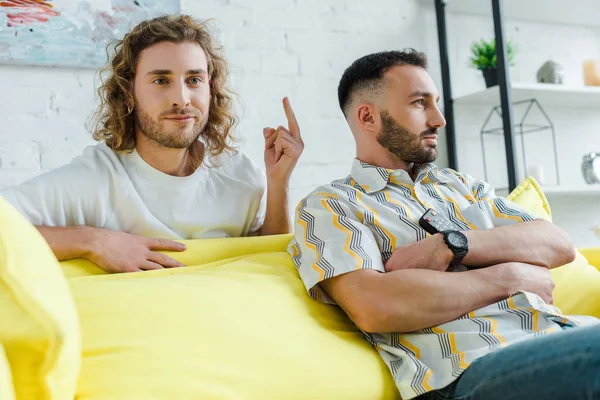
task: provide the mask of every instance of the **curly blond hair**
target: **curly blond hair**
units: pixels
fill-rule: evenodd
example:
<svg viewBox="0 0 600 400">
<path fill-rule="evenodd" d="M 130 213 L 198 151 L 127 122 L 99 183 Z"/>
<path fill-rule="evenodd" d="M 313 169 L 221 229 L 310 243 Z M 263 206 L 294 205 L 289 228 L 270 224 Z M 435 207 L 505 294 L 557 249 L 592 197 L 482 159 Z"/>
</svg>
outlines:
<svg viewBox="0 0 600 400">
<path fill-rule="evenodd" d="M 202 151 L 198 151 L 198 146 L 190 146 L 193 168 L 199 167 L 206 151 L 215 156 L 227 150 L 232 151 L 233 131 L 238 119 L 232 113 L 233 93 L 227 86 L 228 70 L 227 64 L 222 54 L 222 47 L 217 47 L 208 27 L 209 21 L 198 21 L 187 15 L 176 16 L 172 15 L 158 17 L 141 22 L 120 40 L 113 40 L 107 46 L 108 63 L 100 70 L 101 85 L 98 90 L 100 104 L 93 117 L 94 139 L 105 142 L 112 149 L 117 152 L 131 152 L 135 147 L 135 134 L 134 95 L 132 91 L 132 84 L 140 54 L 145 49 L 160 42 L 197 42 L 207 55 L 211 97 L 208 121 L 201 135 L 204 139 L 206 146 Z M 110 58 L 111 47 L 113 54 Z"/>
</svg>

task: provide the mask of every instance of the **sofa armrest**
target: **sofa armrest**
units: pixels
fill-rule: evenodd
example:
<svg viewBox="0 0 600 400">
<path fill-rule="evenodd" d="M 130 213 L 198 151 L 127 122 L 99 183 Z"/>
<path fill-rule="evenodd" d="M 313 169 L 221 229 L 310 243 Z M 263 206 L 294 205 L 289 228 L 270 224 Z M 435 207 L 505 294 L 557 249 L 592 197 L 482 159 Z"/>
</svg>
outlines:
<svg viewBox="0 0 600 400">
<path fill-rule="evenodd" d="M 600 247 L 595 247 L 591 248 L 582 248 L 578 249 L 584 257 L 588 260 L 589 264 L 593 266 L 597 269 L 600 270 Z"/>
</svg>

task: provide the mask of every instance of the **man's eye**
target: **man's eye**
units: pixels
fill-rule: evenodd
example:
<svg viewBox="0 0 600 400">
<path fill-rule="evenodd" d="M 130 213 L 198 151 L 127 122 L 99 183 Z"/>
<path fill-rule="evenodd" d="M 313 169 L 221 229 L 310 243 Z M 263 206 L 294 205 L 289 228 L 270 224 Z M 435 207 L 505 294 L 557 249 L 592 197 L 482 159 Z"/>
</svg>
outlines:
<svg viewBox="0 0 600 400">
<path fill-rule="evenodd" d="M 158 78 L 154 80 L 154 84 L 155 83 L 159 85 L 163 85 L 167 83 L 167 80 L 164 78 Z"/>
<path fill-rule="evenodd" d="M 202 79 L 198 77 L 193 77 L 189 79 L 189 82 L 192 84 L 198 84 L 202 83 Z"/>
<path fill-rule="evenodd" d="M 424 107 L 425 103 L 425 100 L 424 99 L 420 99 L 418 100 L 417 100 L 413 103 L 416 104 L 423 105 Z"/>
</svg>

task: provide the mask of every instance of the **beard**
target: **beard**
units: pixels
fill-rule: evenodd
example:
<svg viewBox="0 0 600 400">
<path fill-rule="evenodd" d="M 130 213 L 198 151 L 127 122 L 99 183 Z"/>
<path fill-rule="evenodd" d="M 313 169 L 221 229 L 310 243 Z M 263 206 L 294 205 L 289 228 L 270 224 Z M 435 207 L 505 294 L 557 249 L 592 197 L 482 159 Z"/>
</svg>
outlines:
<svg viewBox="0 0 600 400">
<path fill-rule="evenodd" d="M 137 126 L 144 135 L 149 139 L 159 145 L 166 148 L 180 149 L 187 148 L 197 141 L 206 126 L 208 120 L 208 116 L 201 119 L 200 113 L 194 109 L 172 109 L 159 115 L 159 121 L 153 119 L 151 115 L 138 106 L 135 109 Z M 161 126 L 160 117 L 173 114 L 190 115 L 194 115 L 196 119 L 192 125 L 188 124 L 174 124 L 169 128 L 164 128 Z"/>
<path fill-rule="evenodd" d="M 405 162 L 422 164 L 432 162 L 436 159 L 438 154 L 437 145 L 431 144 L 427 145 L 423 143 L 425 136 L 432 135 L 437 133 L 437 129 L 433 128 L 419 134 L 411 133 L 408 129 L 401 125 L 386 111 L 381 111 L 382 125 L 382 131 L 377 138 L 378 143 L 399 159 Z"/>
</svg>

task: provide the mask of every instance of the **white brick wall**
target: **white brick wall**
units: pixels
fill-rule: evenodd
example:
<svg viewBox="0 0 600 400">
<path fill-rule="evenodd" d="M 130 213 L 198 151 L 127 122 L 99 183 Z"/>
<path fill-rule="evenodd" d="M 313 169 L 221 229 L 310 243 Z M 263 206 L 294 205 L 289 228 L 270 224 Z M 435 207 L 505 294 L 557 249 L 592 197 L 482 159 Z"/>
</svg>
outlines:
<svg viewBox="0 0 600 400">
<path fill-rule="evenodd" d="M 565 85 L 583 85 L 582 60 L 600 57 L 600 30 L 585 27 L 514 20 L 507 20 L 505 26 L 507 38 L 516 43 L 518 49 L 514 66 L 509 69 L 512 82 L 536 82 L 536 72 L 543 63 L 551 58 L 565 67 Z M 555 126 L 561 184 L 569 186 L 580 186 L 585 184 L 581 171 L 581 162 L 583 154 L 593 151 L 600 152 L 600 136 L 597 128 L 600 124 L 600 115 L 596 109 L 588 108 L 551 107 L 542 104 Z M 471 67 L 468 62 L 471 43 L 482 38 L 493 38 L 492 19 L 480 16 L 448 14 L 447 19 L 450 63 L 451 67 L 452 89 L 455 96 L 484 89 L 485 85 L 481 72 Z M 600 208 L 597 207 L 600 197 L 548 197 L 555 222 L 569 233 L 577 246 L 600 246 L 600 239 L 592 230 L 600 227 Z M 455 124 L 457 135 L 457 148 L 460 171 L 484 178 L 480 131 L 491 106 L 475 107 L 455 105 Z M 539 132 L 525 136 L 527 156 L 530 165 L 538 163 L 544 166 L 546 178 L 551 184 L 554 178 L 551 138 Z M 492 185 L 499 187 L 507 187 L 506 166 L 503 138 L 487 136 L 485 141 L 489 180 Z M 436 80 L 439 76 L 439 56 L 437 52 L 437 31 L 433 28 L 424 30 L 426 50 L 430 56 L 431 72 Z M 432 9 L 425 9 L 423 19 L 430 21 L 435 19 Z M 513 110 L 515 123 L 524 110 L 522 106 Z M 535 124 L 536 112 L 532 112 L 527 122 Z M 521 180 L 525 175 L 521 164 L 517 172 Z M 520 157 L 520 137 L 517 137 L 518 161 Z"/>
<path fill-rule="evenodd" d="M 408 46 L 421 47 L 421 35 L 413 26 L 421 19 L 419 1 L 377 0 L 373 2 L 329 0 L 275 0 L 250 2 L 241 0 L 196 2 L 191 0 L 183 3 L 183 10 L 200 18 L 215 18 L 217 28 L 225 46 L 228 57 L 233 67 L 232 82 L 242 101 L 244 113 L 238 134 L 244 141 L 243 147 L 255 160 L 262 161 L 262 127 L 286 124 L 281 104 L 281 97 L 289 96 L 299 119 L 306 145 L 305 152 L 293 176 L 291 199 L 292 207 L 304 195 L 317 185 L 347 175 L 355 152 L 353 139 L 338 107 L 337 84 L 345 68 L 357 58 L 371 52 Z"/>
<path fill-rule="evenodd" d="M 375 0 L 370 2 L 331 0 L 208 0 L 199 1 L 183 0 L 182 11 L 201 19 L 214 19 L 215 31 L 223 43 L 232 68 L 232 86 L 239 93 L 240 102 L 237 106 L 241 119 L 237 134 L 242 140 L 242 149 L 262 165 L 262 127 L 277 126 L 286 122 L 281 103 L 282 97 L 289 96 L 300 121 L 306 145 L 305 153 L 294 174 L 291 190 L 292 206 L 314 186 L 347 175 L 354 152 L 353 140 L 337 104 L 337 83 L 344 69 L 356 58 L 370 52 L 407 46 L 422 47 L 419 0 Z M 3 87 L 0 91 L 0 186 L 14 184 L 68 162 L 93 140 L 85 124 L 94 109 L 96 73 L 90 70 L 55 69 L 0 66 Z"/>
<path fill-rule="evenodd" d="M 93 142 L 84 125 L 86 119 L 93 109 L 94 97 L 94 72 L 86 70 L 51 69 L 31 67 L 22 67 L 0 66 L 0 75 L 4 83 L 0 93 L 0 186 L 17 184 L 42 172 L 62 165 L 80 153 L 84 146 Z"/>
<path fill-rule="evenodd" d="M 289 95 L 302 127 L 306 148 L 292 180 L 291 206 L 318 184 L 347 175 L 354 152 L 354 142 L 337 106 L 337 83 L 343 71 L 353 60 L 367 53 L 410 46 L 427 52 L 430 59 L 430 72 L 441 90 L 435 19 L 432 9 L 423 7 L 424 0 L 373 0 L 368 2 L 356 0 L 183 0 L 182 10 L 199 18 L 213 18 L 216 32 L 223 43 L 232 68 L 232 86 L 239 94 L 240 102 L 236 105 L 242 120 L 237 133 L 242 140 L 242 148 L 262 165 L 262 127 L 286 124 L 280 98 Z M 0 66 L 2 85 L 0 92 L 0 186 L 15 184 L 68 162 L 93 141 L 85 124 L 93 110 L 96 84 L 95 71 L 73 69 Z M 516 66 L 510 70 L 514 80 L 535 81 L 535 71 L 547 58 L 552 57 L 564 64 L 570 81 L 580 80 L 580 58 L 598 56 L 600 38 L 597 31 L 581 28 L 509 21 L 506 26 L 510 37 L 518 42 L 520 50 Z M 471 41 L 492 34 L 491 18 L 450 16 L 448 20 L 454 94 L 476 90 L 484 86 L 479 72 L 466 66 Z M 567 180 L 580 180 L 578 160 L 585 149 L 598 150 L 597 120 L 593 114 L 558 114 L 559 110 L 552 110 L 558 131 L 563 165 L 560 176 Z M 460 168 L 481 177 L 482 171 L 477 133 L 482 122 L 481 110 L 457 110 Z M 597 243 L 589 235 L 589 221 L 574 223 L 568 218 L 562 218 L 579 244 L 592 245 Z M 446 166 L 445 146 L 442 139 L 439 163 Z M 583 136 L 578 140 L 569 140 L 570 128 Z M 504 170 L 504 164 L 498 161 L 497 174 Z"/>
</svg>

